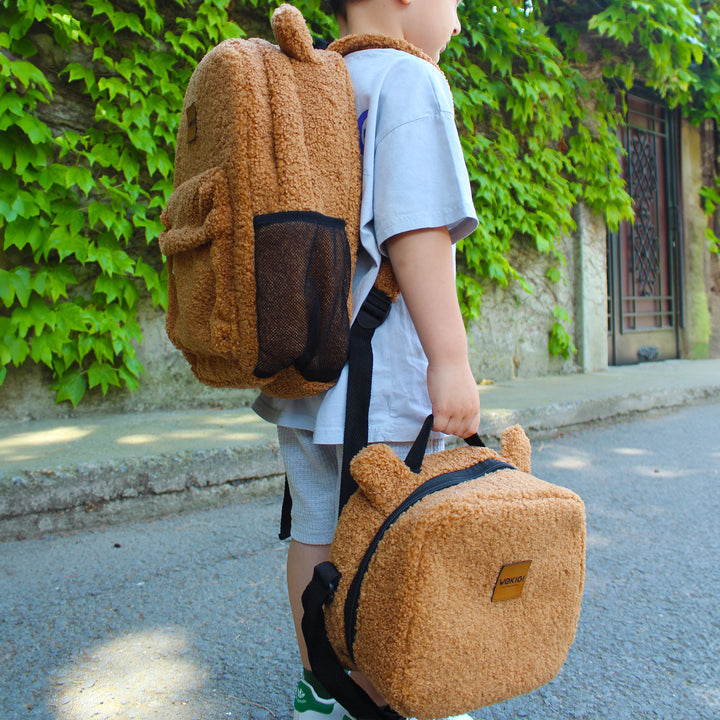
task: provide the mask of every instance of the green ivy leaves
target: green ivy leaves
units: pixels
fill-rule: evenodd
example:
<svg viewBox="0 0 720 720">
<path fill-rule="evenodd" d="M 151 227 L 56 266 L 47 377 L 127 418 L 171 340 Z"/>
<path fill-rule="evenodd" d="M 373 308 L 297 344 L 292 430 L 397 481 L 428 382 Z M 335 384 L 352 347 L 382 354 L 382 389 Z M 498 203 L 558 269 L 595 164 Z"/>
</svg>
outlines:
<svg viewBox="0 0 720 720">
<path fill-rule="evenodd" d="M 537 14 L 509 2 L 492 5 L 471 2 L 462 6 L 464 33 L 450 46 L 444 64 L 454 86 L 458 117 L 464 130 L 462 138 L 480 223 L 477 232 L 460 245 L 464 262 L 458 283 L 466 317 L 478 316 L 482 298 L 482 285 L 473 278 L 487 277 L 504 285 L 514 279 L 529 293 L 533 289 L 522 277 L 522 269 L 510 266 L 511 248 L 520 241 L 555 260 L 549 274 L 551 281 L 560 281 L 565 261 L 556 244 L 561 236 L 574 228 L 572 210 L 578 202 L 585 202 L 602 214 L 609 209 L 622 217 L 630 214 L 629 199 L 623 187 L 616 159 L 615 174 L 607 171 L 619 150 L 614 121 L 601 111 L 593 112 L 593 92 L 597 90 L 551 39 Z M 554 318 L 550 341 L 550 351 L 567 357 L 573 347 L 564 325 L 570 317 Z"/>
<path fill-rule="evenodd" d="M 78 404 L 89 389 L 136 388 L 142 371 L 135 352 L 142 338 L 136 315 L 140 298 L 148 295 L 155 306 L 166 305 L 166 277 L 155 240 L 161 229 L 159 213 L 172 189 L 173 154 L 180 108 L 189 77 L 203 52 L 226 37 L 270 33 L 268 18 L 277 1 L 245 0 L 234 5 L 245 31 L 229 17 L 227 0 L 130 0 L 121 4 L 105 0 L 18 0 L 0 5 L 0 384 L 11 366 L 31 362 L 48 367 L 57 401 Z M 464 30 L 445 53 L 443 65 L 451 83 L 481 227 L 462 243 L 458 284 L 467 318 L 479 314 L 484 277 L 502 285 L 516 281 L 529 293 L 533 288 L 510 262 L 512 245 L 521 241 L 553 259 L 548 280 L 562 281 L 564 264 L 556 239 L 573 228 L 572 208 L 584 201 L 614 228 L 632 213 L 621 179 L 614 92 L 605 84 L 623 82 L 629 88 L 638 75 L 694 120 L 720 117 L 720 14 L 715 3 L 703 3 L 701 17 L 690 0 L 606 0 L 569 23 L 547 21 L 552 3 L 491 2 L 462 5 Z M 549 351 L 567 358 L 574 350 L 567 328 L 571 318 L 558 307 L 550 313 Z M 337 24 L 322 11 L 320 0 L 295 0 L 317 36 L 337 34 Z M 605 47 L 604 79 L 589 73 L 582 38 Z M 62 106 L 70 95 L 83 102 L 82 121 L 62 119 Z M 717 186 L 703 191 L 709 213 L 720 203 Z"/>
<path fill-rule="evenodd" d="M 720 116 L 720 70 L 720 16 L 713 3 L 699 16 L 690 0 L 671 0 L 663 3 L 635 0 L 612 0 L 591 4 L 562 4 L 573 24 L 556 22 L 554 2 L 517 3 L 510 0 L 494 3 L 465 3 L 461 9 L 464 30 L 447 51 L 443 64 L 453 87 L 480 224 L 475 234 L 461 244 L 465 268 L 457 281 L 467 317 L 476 316 L 481 306 L 482 286 L 475 277 L 487 277 L 504 284 L 511 279 L 522 280 L 522 270 L 510 267 L 511 245 L 523 241 L 555 261 L 547 276 L 554 281 L 562 280 L 564 261 L 556 241 L 575 226 L 571 212 L 580 201 L 605 218 L 610 229 L 616 229 L 623 220 L 632 218 L 632 207 L 622 179 L 617 128 L 622 119 L 616 108 L 615 90 L 622 82 L 627 90 L 640 77 L 673 105 L 682 104 L 686 115 L 694 119 Z M 575 350 L 567 330 L 572 318 L 559 307 L 552 311 L 549 351 L 567 358 Z M 606 47 L 602 78 L 587 65 L 587 54 L 579 44 L 582 37 L 587 44 Z"/>
<path fill-rule="evenodd" d="M 696 76 L 690 67 L 692 63 L 702 63 L 706 49 L 700 35 L 702 19 L 687 0 L 669 0 L 662 3 L 638 0 L 613 0 L 606 8 L 590 19 L 588 28 L 607 38 L 611 38 L 625 48 L 635 43 L 645 51 L 637 54 L 634 62 L 628 62 L 627 58 L 614 59 L 612 53 L 608 53 L 608 62 L 604 69 L 605 76 L 611 78 L 620 77 L 629 90 L 638 76 L 668 100 L 671 106 L 688 103 L 691 99 L 690 89 Z"/>
<path fill-rule="evenodd" d="M 154 305 L 166 306 L 166 274 L 155 241 L 160 231 L 159 210 L 172 189 L 173 149 L 182 99 L 191 71 L 206 49 L 227 36 L 243 34 L 226 14 L 226 3 L 218 0 L 189 4 L 182 0 L 157 3 L 153 0 L 136 0 L 137 11 L 103 0 L 85 0 L 71 5 L 40 0 L 20 0 L 12 7 L 0 7 L 0 26 L 10 30 L 0 33 L 0 76 L 5 90 L 0 97 L 0 165 L 4 171 L 0 178 L 0 343 L 0 383 L 5 379 L 8 365 L 30 361 L 48 366 L 57 402 L 68 401 L 77 406 L 88 389 L 136 388 L 142 369 L 135 355 L 142 338 L 137 316 L 138 299 L 147 293 Z M 90 109 L 84 127 L 49 126 L 57 93 L 78 88 Z M 54 77 L 45 74 L 48 34 L 62 51 L 54 50 L 53 63 L 61 58 L 64 64 Z"/>
</svg>

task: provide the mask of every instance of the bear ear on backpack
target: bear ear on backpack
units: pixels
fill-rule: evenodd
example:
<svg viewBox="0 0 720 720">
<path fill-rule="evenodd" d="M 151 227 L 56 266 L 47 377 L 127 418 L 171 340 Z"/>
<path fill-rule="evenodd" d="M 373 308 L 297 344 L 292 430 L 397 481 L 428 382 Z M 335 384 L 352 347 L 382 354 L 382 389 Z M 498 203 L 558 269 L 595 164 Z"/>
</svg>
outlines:
<svg viewBox="0 0 720 720">
<path fill-rule="evenodd" d="M 383 513 L 388 514 L 409 494 L 420 484 L 419 478 L 391 448 L 384 444 L 374 444 L 365 448 L 355 456 L 351 463 L 351 474 L 362 492 L 371 504 Z"/>
<path fill-rule="evenodd" d="M 522 472 L 531 473 L 531 447 L 530 442 L 523 428 L 519 425 L 515 425 L 504 430 L 501 437 L 501 456 Z"/>
<path fill-rule="evenodd" d="M 271 23 L 276 41 L 285 54 L 299 61 L 312 62 L 314 50 L 312 38 L 302 14 L 298 9 L 291 5 L 284 3 L 273 12 Z"/>
</svg>

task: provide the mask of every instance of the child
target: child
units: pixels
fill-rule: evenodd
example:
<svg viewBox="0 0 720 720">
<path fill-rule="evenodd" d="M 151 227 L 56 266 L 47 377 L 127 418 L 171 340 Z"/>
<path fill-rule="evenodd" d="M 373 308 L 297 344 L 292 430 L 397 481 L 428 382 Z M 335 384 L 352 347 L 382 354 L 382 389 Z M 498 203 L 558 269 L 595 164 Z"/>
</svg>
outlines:
<svg viewBox="0 0 720 720">
<path fill-rule="evenodd" d="M 442 450 L 442 433 L 466 437 L 476 432 L 479 424 L 479 393 L 468 362 L 467 340 L 455 289 L 453 243 L 469 235 L 477 225 L 468 178 L 454 120 L 452 94 L 436 63 L 452 35 L 460 32 L 456 0 L 329 0 L 343 34 L 377 34 L 409 42 L 426 53 L 428 60 L 397 49 L 367 49 L 345 56 L 354 87 L 363 161 L 363 185 L 360 230 L 361 247 L 352 286 L 356 311 L 374 283 L 382 256 L 389 257 L 402 294 L 373 338 L 374 363 L 369 424 L 369 442 L 386 442 L 403 458 L 431 410 L 435 419 L 429 451 Z M 347 377 L 346 367 L 336 386 L 321 395 L 299 401 L 279 401 L 261 395 L 254 407 L 262 417 L 278 424 L 278 436 L 293 499 L 292 530 L 287 573 L 290 600 L 304 672 L 295 701 L 295 720 L 343 720 L 346 711 L 330 698 L 311 673 L 300 625 L 302 614 L 301 595 L 312 576 L 314 566 L 328 559 L 337 516 Z M 363 675 L 352 675 L 380 706 L 386 704 Z"/>
</svg>

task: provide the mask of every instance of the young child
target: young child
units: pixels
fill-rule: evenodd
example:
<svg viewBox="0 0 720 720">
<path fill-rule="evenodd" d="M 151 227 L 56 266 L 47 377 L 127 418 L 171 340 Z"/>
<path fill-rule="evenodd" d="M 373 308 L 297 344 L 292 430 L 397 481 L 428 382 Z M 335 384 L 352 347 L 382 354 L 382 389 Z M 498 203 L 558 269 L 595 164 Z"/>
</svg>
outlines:
<svg viewBox="0 0 720 720">
<path fill-rule="evenodd" d="M 397 49 L 367 49 L 345 56 L 354 88 L 363 161 L 363 184 L 360 229 L 361 248 L 353 281 L 354 306 L 357 311 L 374 283 L 382 257 L 389 257 L 402 294 L 373 338 L 374 363 L 369 424 L 369 442 L 386 442 L 403 458 L 430 411 L 435 419 L 429 451 L 441 450 L 443 433 L 466 437 L 476 432 L 479 424 L 479 391 L 469 366 L 466 334 L 456 294 L 453 243 L 469 235 L 477 226 L 468 177 L 457 132 L 451 90 L 436 63 L 452 35 L 460 32 L 456 0 L 329 0 L 343 34 L 376 34 L 408 42 L 426 53 L 428 60 Z M 346 367 L 336 386 L 321 395 L 299 401 L 280 401 L 261 395 L 254 406 L 259 415 L 276 424 L 293 500 L 292 529 L 287 571 L 289 595 L 304 672 L 295 700 L 295 720 L 343 720 L 346 711 L 330 698 L 311 673 L 300 627 L 302 612 L 301 596 L 317 564 L 327 560 L 337 518 L 347 376 Z M 352 675 L 380 706 L 386 704 L 364 676 Z"/>
</svg>

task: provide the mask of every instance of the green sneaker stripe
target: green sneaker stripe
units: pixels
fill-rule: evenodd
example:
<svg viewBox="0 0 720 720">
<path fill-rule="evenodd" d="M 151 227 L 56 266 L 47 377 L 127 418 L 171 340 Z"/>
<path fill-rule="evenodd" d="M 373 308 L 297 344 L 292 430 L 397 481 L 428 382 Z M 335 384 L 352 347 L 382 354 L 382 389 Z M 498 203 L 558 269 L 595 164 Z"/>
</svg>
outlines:
<svg viewBox="0 0 720 720">
<path fill-rule="evenodd" d="M 300 712 L 315 712 L 324 715 L 330 715 L 334 712 L 335 701 L 322 701 L 317 698 L 313 692 L 311 687 L 302 681 L 299 682 L 294 702 L 294 709 Z"/>
</svg>

